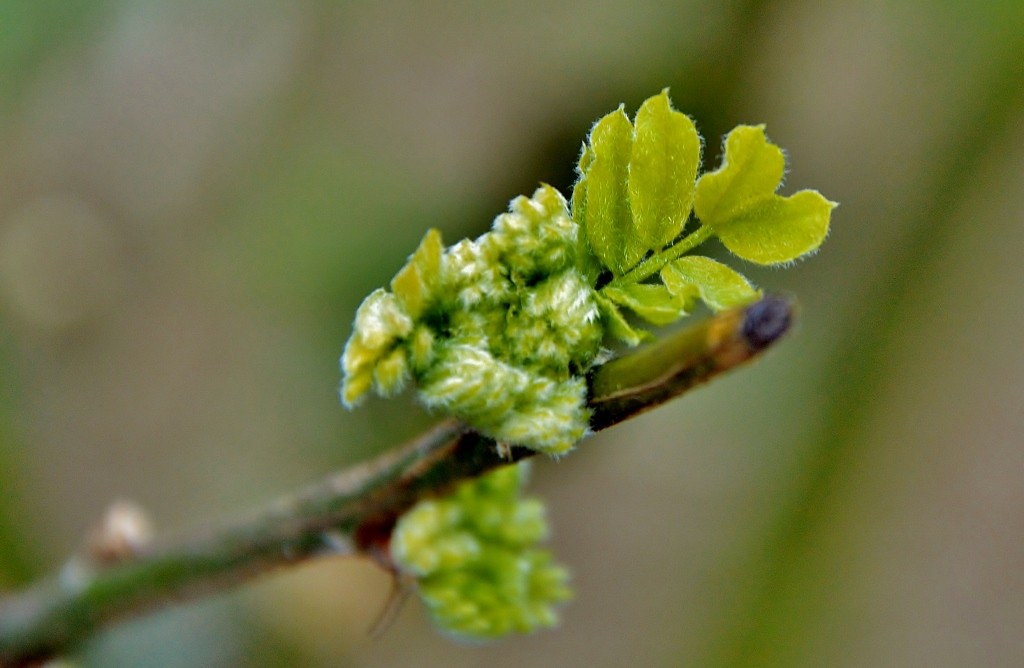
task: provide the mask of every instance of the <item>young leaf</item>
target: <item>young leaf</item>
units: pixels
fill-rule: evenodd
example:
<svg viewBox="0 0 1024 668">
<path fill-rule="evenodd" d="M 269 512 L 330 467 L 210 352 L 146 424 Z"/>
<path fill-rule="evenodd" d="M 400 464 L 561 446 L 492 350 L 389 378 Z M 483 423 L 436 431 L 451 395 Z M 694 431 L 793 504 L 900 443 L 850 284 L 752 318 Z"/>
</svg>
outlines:
<svg viewBox="0 0 1024 668">
<path fill-rule="evenodd" d="M 837 205 L 812 190 L 803 190 L 787 198 L 775 196 L 755 210 L 751 210 L 747 216 L 736 219 L 716 234 L 728 249 L 741 258 L 761 264 L 777 264 L 791 261 L 816 250 L 827 235 L 831 210 Z"/>
<path fill-rule="evenodd" d="M 787 198 L 775 194 L 783 176 L 784 158 L 781 149 L 767 141 L 763 126 L 739 126 L 727 136 L 722 166 L 717 171 L 703 175 L 697 183 L 693 208 L 703 224 L 710 227 L 729 250 L 741 258 L 760 264 L 776 264 L 793 260 L 816 249 L 827 235 L 831 210 L 835 205 L 815 191 L 805 190 Z"/>
<path fill-rule="evenodd" d="M 668 290 L 682 299 L 687 300 L 698 295 L 710 308 L 717 311 L 742 305 L 757 300 L 761 295 L 761 291 L 754 288 L 746 278 L 731 268 L 710 258 L 699 256 L 685 256 L 664 267 L 660 275 Z"/>
<path fill-rule="evenodd" d="M 441 259 L 443 252 L 443 245 L 440 232 L 432 227 L 427 233 L 416 250 L 410 257 L 407 263 L 391 281 L 391 290 L 404 304 L 407 312 L 412 319 L 417 319 L 426 308 L 440 279 Z"/>
<path fill-rule="evenodd" d="M 587 173 L 594 158 L 593 150 L 584 141 L 577 167 L 578 179 L 573 189 L 571 200 L 571 217 L 577 224 L 578 228 L 576 240 L 576 266 L 586 278 L 592 287 L 595 283 L 603 268 L 600 261 L 596 256 L 590 245 L 583 225 L 586 215 Z"/>
<path fill-rule="evenodd" d="M 587 174 L 594 159 L 594 154 L 592 148 L 584 142 L 577 165 L 576 171 L 578 175 L 578 180 L 574 186 L 571 198 L 571 211 L 573 218 L 578 224 L 582 224 L 583 219 L 585 218 Z"/>
<path fill-rule="evenodd" d="M 605 324 L 606 330 L 611 336 L 622 341 L 631 346 L 636 346 L 645 341 L 652 339 L 653 335 L 644 330 L 637 330 L 630 326 L 615 304 L 600 292 L 596 292 L 595 297 L 601 317 Z"/>
<path fill-rule="evenodd" d="M 692 208 L 696 175 L 700 160 L 701 140 L 692 121 L 684 114 L 672 109 L 666 88 L 660 95 L 651 97 L 642 104 L 635 118 L 635 135 L 629 167 L 629 196 L 637 238 L 645 246 L 645 250 L 659 250 L 678 236 L 682 231 Z"/>
<path fill-rule="evenodd" d="M 621 106 L 618 110 L 602 118 L 594 127 L 591 133 L 590 142 L 593 158 L 586 171 L 586 198 L 583 221 L 577 220 L 584 227 L 589 244 L 595 255 L 616 275 L 624 274 L 643 257 L 647 249 L 635 232 L 627 192 L 628 167 L 633 140 L 633 128 Z"/>
<path fill-rule="evenodd" d="M 634 311 L 637 315 L 651 323 L 659 326 L 670 324 L 686 314 L 686 302 L 671 292 L 663 285 L 629 284 L 621 287 L 606 287 L 602 291 L 607 298 L 619 305 L 627 307 Z"/>
<path fill-rule="evenodd" d="M 764 126 L 741 126 L 733 129 L 726 137 L 722 165 L 718 170 L 704 174 L 698 182 L 695 201 L 698 216 L 704 224 L 720 225 L 744 214 L 749 207 L 772 195 L 779 186 L 784 172 L 785 158 L 780 148 L 768 142 L 764 132 Z"/>
</svg>

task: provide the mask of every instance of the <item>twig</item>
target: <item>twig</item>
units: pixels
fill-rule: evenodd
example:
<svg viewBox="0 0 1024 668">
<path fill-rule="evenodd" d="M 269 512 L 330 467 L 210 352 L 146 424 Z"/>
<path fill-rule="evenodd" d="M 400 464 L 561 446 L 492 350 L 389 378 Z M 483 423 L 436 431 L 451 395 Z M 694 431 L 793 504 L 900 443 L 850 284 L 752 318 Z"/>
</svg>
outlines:
<svg viewBox="0 0 1024 668">
<path fill-rule="evenodd" d="M 377 559 L 384 567 L 390 567 L 387 546 L 396 520 L 418 500 L 447 493 L 457 484 L 536 453 L 516 445 L 501 454 L 493 441 L 450 419 L 407 444 L 362 465 L 334 475 L 282 499 L 253 516 L 207 531 L 161 539 L 135 548 L 113 563 L 77 556 L 58 575 L 0 601 L 0 666 L 21 666 L 59 654 L 113 622 L 142 615 L 149 611 L 220 592 L 276 568 L 327 554 L 359 554 Z M 656 406 L 760 353 L 788 331 L 793 315 L 792 303 L 782 298 L 768 297 L 745 308 L 725 312 L 596 368 L 589 377 L 591 425 L 596 432 Z"/>
</svg>

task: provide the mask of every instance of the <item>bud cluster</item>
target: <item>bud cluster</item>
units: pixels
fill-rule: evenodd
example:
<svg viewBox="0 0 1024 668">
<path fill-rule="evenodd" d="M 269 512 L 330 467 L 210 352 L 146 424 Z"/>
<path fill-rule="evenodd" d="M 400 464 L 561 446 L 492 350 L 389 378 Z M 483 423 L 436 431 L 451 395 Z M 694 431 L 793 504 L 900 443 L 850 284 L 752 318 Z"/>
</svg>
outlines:
<svg viewBox="0 0 1024 668">
<path fill-rule="evenodd" d="M 567 586 L 568 574 L 564 568 L 554 563 L 550 554 L 535 547 L 549 533 L 543 505 L 539 500 L 519 497 L 527 462 L 502 468 L 463 485 L 453 494 L 443 499 L 423 501 L 401 517 L 392 535 L 391 555 L 399 569 L 416 577 L 420 595 L 438 626 L 457 636 L 484 639 L 554 627 L 558 620 L 556 605 L 572 596 Z"/>
<path fill-rule="evenodd" d="M 545 184 L 531 198 L 519 197 L 511 202 L 509 212 L 496 217 L 492 230 L 475 240 L 463 240 L 445 251 L 438 231 L 432 229 L 392 281 L 390 292 L 380 288 L 366 298 L 356 314 L 354 331 L 342 358 L 344 403 L 351 406 L 372 389 L 384 397 L 397 393 L 412 379 L 424 404 L 458 417 L 499 442 L 521 445 L 553 455 L 564 454 L 587 433 L 589 415 L 582 373 L 598 355 L 603 334 L 593 288 L 577 266 L 578 227 L 569 216 L 563 196 Z"/>
</svg>

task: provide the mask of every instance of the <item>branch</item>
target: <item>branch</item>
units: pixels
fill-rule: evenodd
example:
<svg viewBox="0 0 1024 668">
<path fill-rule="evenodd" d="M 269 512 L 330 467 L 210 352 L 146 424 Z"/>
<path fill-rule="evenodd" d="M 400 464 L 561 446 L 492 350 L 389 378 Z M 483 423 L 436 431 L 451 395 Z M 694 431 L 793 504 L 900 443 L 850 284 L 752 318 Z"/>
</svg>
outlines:
<svg viewBox="0 0 1024 668">
<path fill-rule="evenodd" d="M 104 627 L 172 604 L 208 596 L 244 582 L 270 570 L 322 555 L 359 554 L 372 557 L 390 569 L 387 547 L 394 523 L 418 500 L 447 494 L 455 485 L 511 462 L 535 455 L 535 451 L 517 446 L 500 450 L 492 440 L 453 420 L 447 420 L 409 443 L 360 466 L 338 473 L 280 500 L 255 515 L 215 529 L 166 538 L 131 548 L 104 560 L 98 554 L 72 559 L 60 574 L 0 601 L 0 666 L 20 666 L 60 654 Z M 792 303 L 782 298 L 768 297 L 745 308 L 720 313 L 698 324 L 595 368 L 588 377 L 592 430 L 599 431 L 652 408 L 752 358 L 774 343 L 789 329 L 794 313 Z"/>
</svg>

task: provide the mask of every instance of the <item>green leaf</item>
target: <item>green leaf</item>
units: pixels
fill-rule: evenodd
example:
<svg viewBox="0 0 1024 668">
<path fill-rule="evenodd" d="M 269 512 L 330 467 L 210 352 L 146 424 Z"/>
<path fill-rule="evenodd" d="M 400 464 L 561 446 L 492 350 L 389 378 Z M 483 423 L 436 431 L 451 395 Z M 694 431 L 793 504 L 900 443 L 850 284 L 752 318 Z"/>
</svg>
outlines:
<svg viewBox="0 0 1024 668">
<path fill-rule="evenodd" d="M 671 292 L 664 285 L 630 284 L 620 287 L 608 286 L 602 290 L 605 296 L 616 304 L 630 308 L 640 317 L 656 325 L 668 325 L 686 314 L 686 302 Z"/>
<path fill-rule="evenodd" d="M 635 136 L 629 166 L 629 194 L 637 240 L 648 250 L 658 251 L 681 233 L 690 215 L 694 196 L 695 180 L 700 161 L 701 140 L 692 121 L 684 114 L 672 109 L 667 90 L 645 101 L 637 113 L 635 123 Z"/>
<path fill-rule="evenodd" d="M 582 225 L 583 218 L 585 218 L 587 174 L 594 158 L 593 150 L 584 142 L 578 162 L 576 170 L 578 175 L 578 179 L 573 189 L 571 200 L 571 213 L 575 222 Z"/>
<path fill-rule="evenodd" d="M 652 334 L 644 330 L 638 330 L 630 326 L 615 304 L 600 292 L 596 292 L 595 297 L 602 320 L 605 322 L 606 330 L 611 336 L 626 343 L 631 346 L 636 346 L 645 341 L 653 338 Z"/>
<path fill-rule="evenodd" d="M 695 207 L 697 215 L 704 224 L 715 226 L 725 225 L 733 219 L 741 216 L 750 208 L 772 195 L 779 186 L 784 172 L 784 157 L 780 148 L 768 142 L 764 132 L 764 126 L 741 126 L 732 130 L 727 136 L 722 164 L 718 170 L 703 175 L 696 185 Z"/>
<path fill-rule="evenodd" d="M 633 128 L 621 106 L 618 110 L 602 118 L 591 131 L 590 142 L 593 158 L 586 170 L 586 200 L 582 222 L 590 247 L 603 264 L 618 276 L 625 273 L 643 257 L 647 249 L 636 233 L 629 205 L 627 182 L 629 162 L 633 140 Z"/>
<path fill-rule="evenodd" d="M 703 175 L 697 183 L 693 208 L 703 224 L 710 227 L 729 250 L 741 258 L 760 264 L 775 264 L 791 261 L 817 249 L 827 235 L 831 211 L 836 205 L 814 191 L 806 190 L 789 197 L 774 195 L 781 182 L 784 170 L 784 157 L 780 148 L 767 141 L 763 126 L 738 126 L 727 136 L 722 166 L 716 171 Z"/>
<path fill-rule="evenodd" d="M 803 190 L 787 198 L 776 196 L 757 209 L 750 211 L 748 216 L 737 219 L 716 234 L 731 252 L 744 259 L 761 264 L 777 264 L 791 261 L 816 250 L 827 236 L 831 211 L 837 204 L 827 200 L 816 191 Z"/>
<path fill-rule="evenodd" d="M 440 232 L 432 227 L 427 233 L 416 250 L 410 257 L 407 263 L 392 280 L 391 287 L 394 294 L 402 301 L 409 316 L 415 321 L 427 307 L 435 292 L 440 279 L 441 259 L 443 252 L 443 244 Z"/>
<path fill-rule="evenodd" d="M 571 200 L 571 217 L 578 227 L 576 243 L 576 266 L 587 279 L 591 287 L 595 284 L 603 267 L 590 245 L 585 231 L 584 222 L 586 214 L 587 173 L 594 158 L 593 150 L 584 142 L 577 166 L 578 179 L 573 189 Z"/>
<path fill-rule="evenodd" d="M 711 308 L 717 311 L 750 303 L 760 298 L 762 292 L 754 288 L 745 277 L 731 268 L 710 258 L 699 256 L 684 256 L 662 269 L 661 277 L 668 290 L 689 304 L 689 300 L 698 296 Z"/>
</svg>

